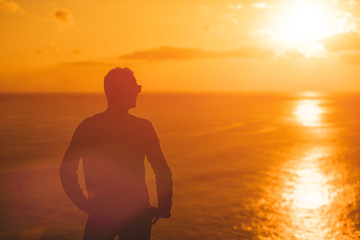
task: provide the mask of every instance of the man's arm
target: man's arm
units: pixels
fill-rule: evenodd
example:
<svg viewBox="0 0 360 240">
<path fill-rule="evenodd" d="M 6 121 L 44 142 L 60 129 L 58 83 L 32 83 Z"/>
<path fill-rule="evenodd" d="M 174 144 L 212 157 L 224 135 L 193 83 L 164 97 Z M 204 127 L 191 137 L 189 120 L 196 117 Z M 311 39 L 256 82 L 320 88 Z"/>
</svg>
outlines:
<svg viewBox="0 0 360 240">
<path fill-rule="evenodd" d="M 66 194 L 70 199 L 79 209 L 89 213 L 88 201 L 84 194 L 82 189 L 79 184 L 77 170 L 78 172 L 79 163 L 82 156 L 82 146 L 80 133 L 81 131 L 81 123 L 75 131 L 71 142 L 65 154 L 60 167 L 60 176 L 62 184 Z"/>
<path fill-rule="evenodd" d="M 150 122 L 149 133 L 149 140 L 148 147 L 146 152 L 147 158 L 153 169 L 155 174 L 157 190 L 158 202 L 158 217 L 162 217 L 166 218 L 171 216 L 172 197 L 173 193 L 172 186 L 173 188 L 172 174 L 169 168 L 162 151 L 160 145 L 159 140 L 154 129 Z"/>
</svg>

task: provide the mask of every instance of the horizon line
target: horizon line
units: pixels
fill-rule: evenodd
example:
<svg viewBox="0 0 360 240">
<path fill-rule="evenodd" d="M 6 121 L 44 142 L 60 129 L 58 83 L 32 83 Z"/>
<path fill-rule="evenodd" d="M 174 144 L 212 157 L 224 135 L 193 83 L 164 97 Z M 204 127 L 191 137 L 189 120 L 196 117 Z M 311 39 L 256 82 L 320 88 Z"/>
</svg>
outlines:
<svg viewBox="0 0 360 240">
<path fill-rule="evenodd" d="M 145 94 L 291 94 L 289 95 L 296 94 L 300 94 L 309 96 L 335 94 L 360 94 L 360 90 L 343 90 L 333 91 L 335 90 L 327 91 L 305 90 L 299 90 L 297 91 L 293 90 L 289 91 L 283 90 L 273 90 L 263 91 L 265 90 L 259 91 L 252 90 L 242 91 L 197 91 L 193 90 L 187 91 L 174 91 L 151 91 L 141 92 L 140 95 Z M 7 91 L 1 92 L 0 90 L 0 95 L 11 94 L 103 94 L 105 95 L 104 91 Z"/>
</svg>

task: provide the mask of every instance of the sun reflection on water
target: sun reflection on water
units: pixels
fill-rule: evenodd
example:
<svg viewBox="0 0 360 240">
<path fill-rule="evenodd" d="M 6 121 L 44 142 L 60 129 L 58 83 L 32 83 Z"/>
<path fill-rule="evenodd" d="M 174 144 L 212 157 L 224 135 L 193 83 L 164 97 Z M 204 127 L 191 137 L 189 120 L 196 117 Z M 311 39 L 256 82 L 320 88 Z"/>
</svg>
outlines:
<svg viewBox="0 0 360 240">
<path fill-rule="evenodd" d="M 320 126 L 321 124 L 321 116 L 323 113 L 323 109 L 319 106 L 320 102 L 320 100 L 312 99 L 305 99 L 299 101 L 293 113 L 295 116 L 296 120 L 300 122 L 302 125 L 307 126 Z"/>
<path fill-rule="evenodd" d="M 292 167 L 289 169 L 294 177 L 293 181 L 288 182 L 288 189 L 283 195 L 285 200 L 288 204 L 293 226 L 294 226 L 294 235 L 299 239 L 326 239 L 325 236 L 329 234 L 330 228 L 326 226 L 327 222 L 324 218 L 323 213 L 327 211 L 332 203 L 335 192 L 334 187 L 330 184 L 331 176 L 324 174 L 321 169 L 320 164 L 323 159 L 328 156 L 324 148 L 318 147 L 314 147 L 307 151 L 303 156 L 292 163 Z"/>
<path fill-rule="evenodd" d="M 321 240 L 334 239 L 357 239 L 358 232 L 354 233 L 354 219 L 348 216 L 353 212 L 353 205 L 356 201 L 354 191 L 354 187 L 346 183 L 346 171 L 341 161 L 338 161 L 339 146 L 330 140 L 332 136 L 336 135 L 336 130 L 326 126 L 321 132 L 317 131 L 310 136 L 305 134 L 300 136 L 306 145 L 300 145 L 296 148 L 294 154 L 284 167 L 289 175 L 286 178 L 285 188 L 282 194 L 289 217 L 289 234 L 295 239 L 317 239 Z M 323 105 L 326 100 L 322 99 L 317 96 L 314 98 L 306 97 L 297 101 L 292 112 L 297 122 L 306 127 L 311 127 L 318 130 L 324 125 L 324 114 L 329 115 L 332 111 Z"/>
<path fill-rule="evenodd" d="M 325 154 L 321 152 L 321 149 L 314 149 L 303 157 L 299 163 L 295 172 L 297 179 L 294 185 L 294 191 L 289 198 L 293 203 L 293 208 L 312 209 L 316 209 L 321 207 L 330 203 L 329 187 L 327 184 L 327 180 L 323 173 L 321 173 L 318 164 L 319 164 L 318 160 Z"/>
<path fill-rule="evenodd" d="M 331 183 L 332 177 L 329 172 L 325 173 L 322 165 L 331 158 L 330 153 L 332 150 L 332 146 L 327 147 L 318 144 L 324 140 L 321 135 L 315 135 L 308 141 L 313 142 L 314 146 L 307 148 L 303 153 L 299 152 L 301 157 L 295 157 L 294 160 L 289 162 L 288 169 L 293 179 L 287 182 L 288 187 L 283 196 L 289 207 L 292 225 L 294 226 L 293 233 L 296 239 L 326 239 L 332 231 L 326 219 L 326 212 L 331 208 L 332 202 L 336 194 L 336 189 Z M 300 99 L 297 103 L 293 112 L 296 120 L 304 126 L 311 127 L 318 127 L 323 125 L 322 116 L 325 110 L 321 106 L 321 100 L 317 99 Z"/>
<path fill-rule="evenodd" d="M 279 148 L 283 161 L 274 173 L 270 174 L 265 196 L 256 204 L 256 215 L 261 219 L 251 226 L 259 232 L 258 239 L 301 240 L 305 239 L 326 240 L 351 240 L 360 239 L 359 186 L 358 173 L 353 173 L 351 168 L 357 169 L 350 160 L 347 146 L 338 138 L 344 130 L 337 127 L 341 121 L 335 120 L 343 116 L 335 115 L 336 111 L 333 99 L 310 93 L 295 101 L 291 100 L 289 105 L 291 108 L 286 109 L 287 116 L 299 124 L 289 126 L 285 147 Z M 271 185 L 271 181 L 277 184 Z"/>
</svg>

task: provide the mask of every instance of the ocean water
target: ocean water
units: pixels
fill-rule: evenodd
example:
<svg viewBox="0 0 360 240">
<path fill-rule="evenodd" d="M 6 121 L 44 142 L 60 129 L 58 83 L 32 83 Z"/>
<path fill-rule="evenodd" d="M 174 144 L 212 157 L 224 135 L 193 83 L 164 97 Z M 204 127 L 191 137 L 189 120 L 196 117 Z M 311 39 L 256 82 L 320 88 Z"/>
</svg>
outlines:
<svg viewBox="0 0 360 240">
<path fill-rule="evenodd" d="M 164 153 L 173 172 L 174 190 L 172 218 L 162 219 L 153 227 L 152 239 L 176 240 L 197 239 L 335 239 L 360 239 L 360 94 L 252 94 L 145 94 L 139 96 L 137 108 L 130 110 L 132 114 L 151 120 L 159 136 Z M 83 118 L 104 110 L 106 106 L 106 98 L 100 94 L 0 94 L 0 239 L 81 239 L 87 215 L 76 209 L 67 198 L 61 187 L 58 172 L 59 165 L 74 130 Z M 156 204 L 154 177 L 148 164 L 147 182 L 153 204 Z"/>
</svg>

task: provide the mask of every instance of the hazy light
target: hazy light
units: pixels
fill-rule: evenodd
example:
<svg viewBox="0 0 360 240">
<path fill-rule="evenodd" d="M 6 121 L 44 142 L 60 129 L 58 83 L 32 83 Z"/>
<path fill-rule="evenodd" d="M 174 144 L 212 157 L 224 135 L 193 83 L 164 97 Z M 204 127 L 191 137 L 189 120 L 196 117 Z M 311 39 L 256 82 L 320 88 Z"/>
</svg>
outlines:
<svg viewBox="0 0 360 240">
<path fill-rule="evenodd" d="M 284 21 L 282 24 L 280 33 L 283 39 L 292 42 L 303 41 L 316 40 L 332 33 L 331 28 L 328 24 L 330 16 L 326 11 L 326 9 L 315 2 L 299 2 L 293 5 L 293 7 L 289 8 L 284 16 Z"/>
<path fill-rule="evenodd" d="M 301 159 L 300 163 L 294 173 L 298 176 L 296 183 L 294 185 L 294 191 L 291 196 L 294 208 L 313 209 L 317 209 L 324 205 L 329 205 L 329 188 L 327 185 L 325 176 L 321 173 L 318 167 L 318 159 L 322 157 L 322 153 L 316 149 L 311 152 Z"/>
<path fill-rule="evenodd" d="M 303 1 L 299 0 L 297 1 L 289 1 L 284 3 L 277 13 L 275 19 L 275 30 L 277 39 L 289 48 L 295 48 L 306 56 L 322 56 L 325 52 L 325 48 L 318 40 L 328 36 L 330 36 L 342 31 L 345 29 L 340 29 L 333 27 L 338 25 L 339 20 L 334 9 L 331 8 L 331 4 L 325 1 Z"/>
<path fill-rule="evenodd" d="M 307 91 L 308 92 L 303 92 L 302 91 L 301 96 L 306 97 L 317 97 L 321 96 L 321 94 L 317 92 Z"/>
<path fill-rule="evenodd" d="M 319 106 L 319 100 L 308 99 L 306 100 L 300 100 L 293 113 L 295 116 L 296 120 L 300 122 L 302 125 L 307 126 L 317 126 L 321 125 L 321 114 L 323 113 L 323 109 Z"/>
<path fill-rule="evenodd" d="M 329 183 L 329 176 L 325 175 L 321 170 L 320 163 L 327 155 L 323 148 L 315 147 L 306 152 L 304 156 L 292 162 L 291 172 L 295 176 L 293 180 L 288 182 L 288 189 L 283 195 L 290 208 L 290 214 L 292 217 L 292 224 L 296 226 L 293 230 L 296 239 L 328 239 L 325 237 L 331 230 L 325 220 L 323 215 L 321 213 L 323 208 L 327 209 L 331 206 L 334 196 L 334 186 Z"/>
</svg>

